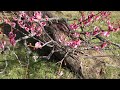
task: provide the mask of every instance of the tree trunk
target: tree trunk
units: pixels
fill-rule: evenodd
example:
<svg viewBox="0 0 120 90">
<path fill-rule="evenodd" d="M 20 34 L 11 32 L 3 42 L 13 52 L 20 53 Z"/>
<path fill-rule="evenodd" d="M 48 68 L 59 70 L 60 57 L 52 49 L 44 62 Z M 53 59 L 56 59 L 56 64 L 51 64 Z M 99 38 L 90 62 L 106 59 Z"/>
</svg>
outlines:
<svg viewBox="0 0 120 90">
<path fill-rule="evenodd" d="M 116 64 L 114 62 L 113 63 L 109 57 L 102 57 L 88 58 L 84 58 L 87 56 L 85 55 L 90 56 L 95 56 L 106 55 L 105 53 L 92 50 L 90 51 L 83 51 L 77 50 L 77 52 L 73 52 L 69 53 L 65 58 L 64 56 L 64 61 L 67 65 L 72 70 L 79 76 L 79 78 L 83 79 L 92 78 L 105 78 L 105 74 L 107 73 L 105 71 L 106 63 Z M 67 22 L 63 21 L 65 20 L 62 20 L 58 21 L 53 21 L 51 25 L 50 23 L 49 25 L 45 27 L 46 33 L 47 31 L 51 34 L 49 35 L 62 46 L 63 42 L 59 43 L 59 39 L 61 35 L 67 37 L 69 34 L 70 28 L 68 26 Z M 54 53 L 54 56 L 58 57 L 55 59 L 61 60 L 65 54 L 67 50 L 68 52 L 70 48 L 66 47 L 65 48 L 62 52 Z M 43 10 L 43 14 L 46 15 L 47 15 L 51 18 L 52 17 L 57 17 L 55 16 L 54 16 L 53 12 L 48 12 L 46 11 L 45 13 Z M 72 39 L 73 39 L 73 37 L 69 37 Z M 58 49 L 59 49 L 59 47 L 55 47 Z M 54 12 L 54 13 L 58 13 L 56 12 Z"/>
</svg>

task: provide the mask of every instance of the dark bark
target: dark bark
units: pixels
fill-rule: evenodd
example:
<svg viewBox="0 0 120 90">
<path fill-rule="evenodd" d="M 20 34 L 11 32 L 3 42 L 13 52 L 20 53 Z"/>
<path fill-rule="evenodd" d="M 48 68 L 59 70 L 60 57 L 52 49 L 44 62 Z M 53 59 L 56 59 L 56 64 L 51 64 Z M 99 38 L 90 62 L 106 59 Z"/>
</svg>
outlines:
<svg viewBox="0 0 120 90">
<path fill-rule="evenodd" d="M 61 20 L 57 22 L 53 21 L 51 25 L 50 23 L 48 26 L 47 25 L 45 29 L 49 34 L 50 36 L 62 46 L 62 43 L 59 43 L 58 40 L 59 39 L 61 35 L 63 35 L 67 37 L 69 34 L 70 29 L 67 24 L 68 23 L 63 20 Z M 81 66 L 81 61 L 79 59 L 80 56 L 78 56 L 76 57 L 71 51 L 71 53 L 67 55 L 67 58 L 66 56 L 64 61 L 67 63 L 67 64 L 69 68 L 71 68 L 74 72 L 78 73 L 79 77 L 81 78 L 85 78 L 84 75 L 83 76 L 81 69 L 82 71 Z M 64 50 L 63 48 L 62 52 L 53 53 L 55 54 L 53 55 L 59 57 L 59 61 L 60 60 L 63 58 L 64 58 L 65 52 L 66 54 L 68 50 L 67 49 L 69 48 L 64 47 Z M 47 12 L 47 13 L 48 15 L 52 17 L 55 17 L 51 15 L 53 14 L 49 12 Z M 72 36 L 71 39 L 73 39 Z"/>
</svg>

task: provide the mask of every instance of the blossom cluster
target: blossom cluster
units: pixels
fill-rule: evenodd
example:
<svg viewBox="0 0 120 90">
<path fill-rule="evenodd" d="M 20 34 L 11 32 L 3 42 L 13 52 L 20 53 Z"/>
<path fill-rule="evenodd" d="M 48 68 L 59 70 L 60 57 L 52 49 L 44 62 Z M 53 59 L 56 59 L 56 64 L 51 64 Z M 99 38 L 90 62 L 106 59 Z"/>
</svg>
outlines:
<svg viewBox="0 0 120 90">
<path fill-rule="evenodd" d="M 84 13 L 86 12 L 81 12 L 81 16 L 76 22 L 75 20 L 72 24 L 68 24 L 72 32 L 73 31 L 72 35 L 77 39 L 66 40 L 62 35 L 61 38 L 60 37 L 59 42 L 64 42 L 64 45 L 74 48 L 78 48 L 76 47 L 81 46 L 83 41 L 80 39 L 81 35 L 81 33 L 84 33 L 84 36 L 88 38 L 89 39 L 91 39 L 91 37 L 97 37 L 95 36 L 99 35 L 103 37 L 107 37 L 106 38 L 110 36 L 111 32 L 116 32 L 120 31 L 120 26 L 111 21 L 109 15 L 110 17 L 111 12 L 107 11 L 100 11 L 97 13 L 93 12 L 95 11 L 91 11 L 87 14 Z M 4 23 L 9 24 L 11 27 L 11 31 L 9 33 L 9 41 L 14 47 L 16 44 L 16 33 L 14 31 L 17 27 L 17 25 L 33 36 L 35 36 L 40 37 L 43 31 L 44 26 L 46 26 L 46 22 L 50 19 L 46 16 L 45 17 L 46 21 L 42 21 L 43 17 L 42 12 L 40 11 L 33 11 L 32 15 L 31 13 L 30 15 L 29 11 L 19 11 L 17 15 L 13 17 L 11 18 L 13 19 L 9 19 L 6 17 L 4 17 Z M 86 27 L 90 27 L 96 21 L 102 22 L 103 20 L 107 27 L 107 30 L 104 30 L 99 26 L 94 25 L 94 26 L 91 30 L 87 31 L 86 30 L 77 32 L 80 29 L 85 29 Z M 106 42 L 102 42 L 99 46 L 94 45 L 94 49 L 99 50 L 99 49 L 107 47 L 108 43 Z M 42 45 L 39 41 L 35 43 L 34 47 L 35 49 L 42 48 Z M 0 44 L 0 48 L 4 48 L 4 45 L 7 43 L 4 41 L 3 40 Z M 0 33 L 1 35 L 2 33 L 2 32 Z"/>
</svg>

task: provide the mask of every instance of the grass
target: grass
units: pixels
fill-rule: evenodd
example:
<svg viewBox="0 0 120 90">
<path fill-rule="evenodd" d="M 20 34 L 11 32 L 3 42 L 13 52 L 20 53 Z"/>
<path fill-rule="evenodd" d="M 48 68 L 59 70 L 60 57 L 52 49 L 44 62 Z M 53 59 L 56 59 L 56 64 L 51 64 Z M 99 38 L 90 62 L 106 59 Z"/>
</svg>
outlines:
<svg viewBox="0 0 120 90">
<path fill-rule="evenodd" d="M 63 75 L 62 76 L 58 75 L 58 73 L 59 65 L 56 65 L 56 62 L 54 60 L 52 61 L 38 59 L 37 61 L 39 62 L 34 62 L 34 61 L 31 56 L 30 59 L 29 75 L 28 78 L 31 79 L 77 79 L 77 76 L 75 74 L 65 67 L 63 67 L 61 71 L 63 72 Z M 5 57 L 7 58 L 8 62 L 8 66 L 5 71 L 4 73 L 0 74 L 0 79 L 25 79 L 26 77 L 26 69 L 28 68 L 24 67 L 20 66 L 20 65 L 17 60 L 15 56 L 10 52 L 11 53 L 4 54 L 0 54 L 0 61 L 3 61 Z M 105 68 L 106 71 L 105 78 L 120 78 L 120 70 L 119 68 L 111 67 L 112 66 Z M 64 12 L 60 14 L 59 12 L 55 14 L 59 14 L 59 17 L 65 17 L 69 18 L 74 17 L 78 17 L 79 15 L 80 14 L 76 11 L 61 11 Z M 26 58 L 25 57 L 26 52 L 25 52 L 24 48 L 20 47 L 17 49 L 15 49 L 16 54 L 17 54 L 22 62 L 25 63 Z M 109 39 L 114 42 L 119 43 L 120 43 L 120 32 L 116 33 L 112 33 Z M 120 19 L 120 12 L 116 11 L 118 12 L 113 12 L 112 15 L 112 21 L 114 21 L 116 19 Z M 107 54 L 120 54 L 120 50 L 115 50 L 113 51 L 106 51 Z M 0 62 L 0 69 L 1 71 L 3 67 L 4 69 L 4 62 Z M 113 57 L 115 61 L 116 60 L 119 61 L 120 59 L 119 57 Z"/>
<path fill-rule="evenodd" d="M 65 78 L 69 79 L 74 78 L 78 78 L 73 74 L 75 73 L 71 72 L 66 68 L 62 68 L 63 75 L 61 76 L 57 74 L 58 72 L 59 66 L 57 65 L 56 64 L 54 61 L 42 60 L 38 59 L 37 61 L 39 62 L 33 62 L 35 61 L 31 58 L 33 57 L 30 57 L 29 75 L 28 78 L 31 79 L 65 79 Z M 26 69 L 27 69 L 26 67 L 22 67 L 18 62 L 14 55 L 10 52 L 11 53 L 7 53 L 6 56 L 4 53 L 4 57 L 1 53 L 0 56 L 0 61 L 2 61 L 3 61 L 5 57 L 7 58 L 8 62 L 8 66 L 4 73 L 0 74 L 0 78 L 3 79 L 25 79 L 27 75 L 26 74 Z M 25 63 L 25 54 L 26 54 L 24 49 L 23 47 L 19 47 L 19 49 L 15 49 L 15 51 L 22 63 Z M 1 62 L 0 66 L 1 64 L 0 68 L 4 68 L 4 63 L 2 62 Z"/>
</svg>

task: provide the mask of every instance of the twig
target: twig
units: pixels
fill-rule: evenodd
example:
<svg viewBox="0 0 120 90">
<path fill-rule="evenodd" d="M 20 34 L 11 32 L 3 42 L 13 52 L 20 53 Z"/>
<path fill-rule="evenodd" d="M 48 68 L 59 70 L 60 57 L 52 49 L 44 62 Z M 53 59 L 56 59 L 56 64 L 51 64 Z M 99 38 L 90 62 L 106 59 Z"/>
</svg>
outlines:
<svg viewBox="0 0 120 90">
<path fill-rule="evenodd" d="M 55 52 L 54 47 L 53 48 L 49 55 L 47 56 L 41 56 L 38 58 L 46 58 L 48 61 L 50 59 L 54 52 Z"/>
<path fill-rule="evenodd" d="M 42 47 L 43 47 L 52 42 L 54 41 L 52 40 L 49 41 L 42 45 Z"/>
<path fill-rule="evenodd" d="M 4 61 L 0 61 L 1 62 L 5 62 L 5 67 L 4 68 L 0 73 L 0 74 L 4 73 L 8 65 L 8 63 L 6 59 L 6 56 L 4 56 Z"/>
<path fill-rule="evenodd" d="M 35 36 L 35 35 L 30 34 L 28 35 L 27 35 L 16 40 L 16 43 L 22 40 L 25 40 Z"/>
<path fill-rule="evenodd" d="M 0 74 L 4 73 L 8 65 L 7 59 L 5 62 L 5 67 L 4 68 L 0 73 Z"/>
<path fill-rule="evenodd" d="M 120 57 L 120 55 L 106 55 L 96 56 L 84 55 L 86 56 L 82 56 L 80 57 L 90 58 L 103 57 L 110 57 L 115 56 L 116 57 Z"/>
<path fill-rule="evenodd" d="M 67 52 L 62 60 L 56 63 L 56 64 L 60 63 L 60 67 L 59 68 L 58 73 L 60 73 L 62 65 L 63 62 L 69 53 L 70 52 Z"/>
<path fill-rule="evenodd" d="M 97 37 L 100 41 L 104 42 L 108 42 L 115 46 L 119 47 L 120 49 L 120 44 L 115 43 L 108 40 L 104 38 L 99 35 L 96 35 L 96 39 Z"/>
<path fill-rule="evenodd" d="M 15 56 L 21 66 L 26 66 L 24 65 L 23 65 L 15 52 L 16 51 L 12 51 L 12 52 Z"/>
<path fill-rule="evenodd" d="M 29 77 L 29 71 L 30 59 L 31 50 L 30 49 L 27 45 L 27 41 L 25 40 L 24 39 L 24 44 L 27 51 L 27 55 L 26 56 L 27 60 L 27 64 L 26 69 L 25 78 L 28 79 Z"/>
<path fill-rule="evenodd" d="M 120 68 L 120 66 L 113 65 L 109 64 L 104 64 L 107 66 L 111 67 Z"/>
</svg>

